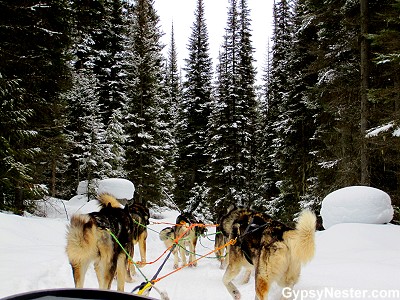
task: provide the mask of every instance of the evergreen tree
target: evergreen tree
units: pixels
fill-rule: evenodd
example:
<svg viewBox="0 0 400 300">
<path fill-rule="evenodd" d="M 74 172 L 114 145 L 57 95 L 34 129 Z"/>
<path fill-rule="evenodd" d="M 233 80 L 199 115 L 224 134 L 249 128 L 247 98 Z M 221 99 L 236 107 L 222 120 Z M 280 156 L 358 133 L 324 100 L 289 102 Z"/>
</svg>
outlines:
<svg viewBox="0 0 400 300">
<path fill-rule="evenodd" d="M 256 74 L 253 56 L 254 48 L 252 47 L 250 10 L 248 9 L 247 0 L 240 0 L 239 7 L 240 11 L 239 18 L 239 25 L 240 39 L 238 57 L 239 55 L 238 71 L 240 75 L 238 86 L 238 123 L 239 127 L 238 136 L 238 141 L 240 152 L 239 160 L 240 162 L 239 180 L 237 184 L 240 192 L 243 204 L 247 206 L 253 205 L 255 200 L 259 199 L 258 190 L 259 181 L 256 160 L 259 148 L 257 137 L 257 133 L 259 128 L 259 104 L 256 97 L 255 88 L 255 78 Z"/>
<path fill-rule="evenodd" d="M 280 91 L 283 96 L 278 106 L 278 113 L 273 124 L 273 128 L 276 139 L 274 150 L 275 171 L 279 185 L 279 196 L 274 200 L 275 213 L 285 220 L 292 217 L 299 209 L 299 202 L 304 206 L 308 206 L 315 202 L 311 187 L 315 184 L 314 163 L 314 158 L 311 154 L 315 146 L 312 142 L 316 130 L 315 125 L 315 116 L 317 112 L 307 94 L 308 89 L 315 84 L 317 75 L 309 70 L 309 66 L 315 59 L 310 46 L 316 38 L 316 30 L 300 0 L 294 7 L 294 15 L 291 19 L 289 31 L 291 35 L 282 35 L 286 42 L 291 38 L 291 42 L 285 44 L 291 48 L 287 48 L 286 64 L 283 74 L 274 73 L 278 76 L 287 75 L 285 86 L 275 86 L 272 91 L 276 96 Z"/>
<path fill-rule="evenodd" d="M 42 186 L 42 191 L 46 192 L 52 187 L 51 193 L 55 195 L 54 184 L 57 173 L 56 163 L 58 157 L 64 153 L 65 145 L 65 138 L 63 134 L 65 123 L 63 118 L 65 104 L 62 100 L 61 93 L 69 87 L 70 79 L 69 70 L 67 66 L 67 50 L 70 45 L 69 17 L 68 2 L 64 0 L 48 1 L 36 1 L 32 0 L 23 2 L 5 1 L 0 1 L 0 37 L 1 41 L 0 60 L 0 73 L 8 80 L 18 80 L 19 88 L 26 91 L 19 109 L 32 112 L 31 118 L 28 119 L 31 132 L 36 132 L 35 138 L 27 140 L 19 145 L 19 151 L 34 149 L 38 155 L 33 158 L 26 156 L 20 163 L 27 165 L 33 170 L 32 177 L 32 186 Z M 32 195 L 25 194 L 20 186 L 15 185 L 16 192 L 12 194 L 19 208 L 23 208 L 25 201 L 28 197 L 32 199 Z"/>
<path fill-rule="evenodd" d="M 163 197 L 162 192 L 165 185 L 163 181 L 165 177 L 165 153 L 167 132 L 163 131 L 165 127 L 160 121 L 160 114 L 162 114 L 162 83 L 164 66 L 163 65 L 164 60 L 161 53 L 163 47 L 160 41 L 162 34 L 158 25 L 159 19 L 154 8 L 154 0 L 137 0 L 132 7 L 131 33 L 130 40 L 133 66 L 132 78 L 130 79 L 131 91 L 129 95 L 127 127 L 126 132 L 129 136 L 127 143 L 125 168 L 128 174 L 128 178 L 134 183 L 137 189 L 138 201 L 155 203 L 160 204 Z"/>
<path fill-rule="evenodd" d="M 385 125 L 392 124 L 394 131 L 400 123 L 399 115 L 400 109 L 400 76 L 399 72 L 400 52 L 400 21 L 398 17 L 400 12 L 400 1 L 396 0 L 389 0 L 385 1 L 369 1 L 368 11 L 369 11 L 368 37 L 371 44 L 369 50 L 370 54 L 369 57 L 372 63 L 369 67 L 370 71 L 368 96 L 369 104 L 369 126 L 373 129 Z M 382 189 L 389 193 L 392 199 L 392 203 L 399 206 L 400 202 L 400 194 L 398 188 L 400 172 L 399 164 L 400 158 L 398 152 L 400 140 L 392 129 L 377 135 L 368 135 L 370 163 L 370 175 L 371 185 Z"/>
<path fill-rule="evenodd" d="M 105 141 L 108 146 L 109 153 L 106 157 L 107 161 L 109 167 L 106 173 L 107 177 L 122 178 L 128 177 L 124 168 L 126 160 L 126 152 L 124 146 L 128 138 L 127 134 L 125 132 L 125 127 L 122 122 L 124 119 L 123 114 L 126 114 L 120 109 L 115 109 L 112 115 L 109 123 L 106 128 L 106 132 Z"/>
<path fill-rule="evenodd" d="M 253 64 L 249 13 L 246 1 L 241 1 L 231 0 L 228 12 L 228 18 L 225 37 L 219 59 L 216 97 L 211 118 L 210 127 L 209 149 L 211 158 L 209 179 L 210 193 L 209 199 L 212 211 L 217 215 L 224 211 L 231 204 L 249 206 L 253 204 L 257 194 L 256 164 L 255 159 L 257 152 L 256 138 L 257 126 L 257 104 L 254 85 L 255 75 Z"/>
<path fill-rule="evenodd" d="M 206 171 L 209 159 L 206 153 L 206 148 L 207 138 L 206 134 L 208 121 L 210 113 L 210 106 L 212 87 L 212 63 L 209 54 L 209 49 L 208 34 L 204 12 L 204 4 L 203 0 L 198 0 L 195 12 L 195 20 L 192 26 L 192 31 L 188 44 L 189 56 L 185 61 L 185 79 L 183 85 L 184 90 L 182 102 L 179 103 L 177 129 L 176 184 L 175 197 L 177 203 L 181 209 L 186 209 L 193 212 L 204 201 L 206 193 Z"/>
<path fill-rule="evenodd" d="M 324 110 L 317 120 L 317 128 L 315 140 L 321 147 L 314 152 L 319 166 L 317 174 L 322 196 L 332 191 L 345 186 L 360 184 L 360 137 L 360 121 L 360 51 L 359 47 L 360 29 L 359 21 L 360 11 L 359 3 L 343 1 L 320 3 L 321 2 L 308 3 L 312 13 L 317 17 L 315 21 L 318 39 L 315 53 L 317 54 L 315 62 L 309 67 L 315 69 L 318 75 L 315 85 L 310 90 L 310 97 L 315 99 L 315 103 Z"/>
<path fill-rule="evenodd" d="M 171 40 L 166 63 L 166 70 L 164 87 L 165 93 L 163 111 L 164 109 L 163 120 L 166 128 L 165 129 L 169 134 L 166 141 L 167 141 L 166 156 L 165 154 L 167 175 L 166 180 L 170 180 L 166 187 L 170 189 L 163 191 L 168 195 L 169 199 L 175 189 L 175 175 L 176 171 L 175 166 L 175 159 L 177 154 L 176 139 L 176 132 L 179 106 L 182 100 L 182 87 L 181 78 L 178 67 L 178 57 L 175 40 L 174 27 L 172 23 L 171 32 Z M 172 207 L 176 208 L 172 203 Z"/>
<path fill-rule="evenodd" d="M 74 121 L 68 132 L 71 141 L 70 160 L 72 165 L 71 172 L 76 176 L 71 176 L 71 185 L 74 192 L 80 181 L 87 181 L 91 196 L 95 189 L 95 179 L 104 178 L 104 163 L 106 161 L 104 153 L 107 153 L 105 143 L 105 130 L 100 115 L 100 110 L 98 102 L 99 96 L 96 88 L 97 84 L 97 78 L 91 72 L 91 70 L 81 70 L 73 74 L 73 88 L 64 96 L 68 104 L 69 119 Z"/>
<path fill-rule="evenodd" d="M 237 125 L 234 112 L 236 106 L 238 94 L 237 93 L 238 74 L 236 70 L 238 61 L 237 59 L 239 40 L 239 29 L 237 5 L 236 0 L 231 0 L 228 12 L 228 16 L 227 25 L 217 68 L 217 76 L 216 99 L 213 105 L 209 128 L 210 135 L 208 149 L 211 158 L 208 182 L 210 188 L 209 197 L 210 209 L 213 213 L 215 219 L 222 213 L 226 211 L 227 207 L 232 204 L 241 204 L 236 197 L 236 189 L 235 182 L 236 178 L 235 159 L 238 152 L 236 141 L 237 141 Z"/>
<path fill-rule="evenodd" d="M 98 1 L 101 3 L 98 12 L 101 16 L 101 23 L 96 25 L 95 29 L 92 33 L 96 54 L 93 58 L 93 71 L 98 79 L 99 104 L 101 108 L 102 119 L 104 124 L 108 125 L 113 115 L 113 111 L 125 107 L 127 101 L 124 81 L 127 73 L 123 70 L 126 64 L 124 52 L 125 25 L 123 20 L 122 1 L 107 0 L 105 1 Z"/>
<path fill-rule="evenodd" d="M 29 130 L 29 126 L 28 121 L 35 112 L 31 109 L 24 108 L 24 101 L 23 97 L 26 92 L 19 86 L 18 80 L 12 80 L 4 78 L 0 75 L 0 157 L 0 190 L 2 197 L 0 204 L 0 209 L 6 210 L 13 210 L 21 214 L 25 208 L 24 202 L 19 202 L 16 194 L 22 193 L 28 195 L 32 189 L 33 179 L 33 171 L 28 162 L 37 155 L 37 150 L 33 148 L 28 148 L 23 144 L 29 144 L 29 141 L 37 135 L 37 131 Z"/>
<path fill-rule="evenodd" d="M 257 203 L 257 206 L 261 206 L 274 216 L 285 210 L 278 199 L 281 175 L 276 171 L 278 168 L 277 162 L 278 162 L 277 154 L 279 145 L 282 142 L 277 134 L 279 130 L 277 123 L 280 114 L 282 105 L 284 103 L 288 93 L 288 83 L 287 81 L 290 77 L 286 60 L 289 56 L 291 47 L 292 37 L 292 19 L 291 4 L 290 0 L 274 0 L 274 10 L 273 14 L 274 20 L 274 31 L 272 51 L 272 59 L 268 85 L 265 90 L 267 90 L 263 121 L 264 133 L 262 139 L 262 143 L 259 167 L 262 171 L 261 175 L 262 179 L 262 183 L 261 187 L 263 198 L 267 201 L 263 203 Z"/>
<path fill-rule="evenodd" d="M 126 92 L 127 86 L 128 55 L 125 50 L 127 24 L 122 1 L 74 1 L 72 5 L 74 20 L 74 46 L 72 50 L 72 63 L 75 75 L 81 81 L 75 81 L 74 90 L 66 96 L 69 106 L 69 121 L 68 131 L 74 138 L 73 146 L 69 158 L 69 167 L 66 173 L 68 179 L 67 188 L 71 192 L 75 190 L 79 180 L 86 180 L 93 181 L 94 176 L 98 178 L 111 177 L 126 177 L 123 167 L 125 160 L 123 147 L 126 139 L 124 124 L 125 107 L 128 100 Z M 88 169 L 82 170 L 82 148 L 92 148 L 94 142 L 102 144 L 101 150 L 92 160 L 98 162 Z M 92 133 L 96 132 L 95 128 L 100 128 L 98 133 L 104 137 L 93 139 L 84 138 L 85 135 L 93 137 Z M 81 120 L 91 120 L 93 128 Z M 87 109 L 87 105 L 95 105 L 97 109 Z M 78 172 L 80 176 L 72 176 Z"/>
</svg>

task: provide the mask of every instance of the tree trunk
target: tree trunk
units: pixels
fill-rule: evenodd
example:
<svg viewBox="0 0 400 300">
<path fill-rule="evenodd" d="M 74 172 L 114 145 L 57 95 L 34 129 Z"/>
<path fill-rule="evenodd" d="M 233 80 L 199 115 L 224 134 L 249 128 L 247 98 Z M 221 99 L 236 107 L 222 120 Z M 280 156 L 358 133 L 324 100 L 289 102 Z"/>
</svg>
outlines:
<svg viewBox="0 0 400 300">
<path fill-rule="evenodd" d="M 368 114 L 367 103 L 368 77 L 368 47 L 367 43 L 368 21 L 368 0 L 360 0 L 361 18 L 361 43 L 360 50 L 361 54 L 360 69 L 361 74 L 360 95 L 361 104 L 360 111 L 360 138 L 361 142 L 360 157 L 360 168 L 361 176 L 360 183 L 363 185 L 369 185 L 368 159 L 367 150 L 367 142 L 365 137 L 367 128 L 367 118 Z"/>
</svg>

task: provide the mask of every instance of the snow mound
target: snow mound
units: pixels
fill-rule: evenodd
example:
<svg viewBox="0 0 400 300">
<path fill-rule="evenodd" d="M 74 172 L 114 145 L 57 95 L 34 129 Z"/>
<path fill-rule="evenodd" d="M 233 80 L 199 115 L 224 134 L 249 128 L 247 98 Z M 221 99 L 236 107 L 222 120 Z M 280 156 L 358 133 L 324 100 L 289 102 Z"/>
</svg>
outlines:
<svg viewBox="0 0 400 300">
<path fill-rule="evenodd" d="M 115 198 L 120 199 L 125 199 L 129 200 L 132 199 L 135 191 L 134 184 L 130 181 L 126 179 L 118 178 L 107 178 L 109 179 L 104 179 L 99 181 L 98 186 L 98 194 L 107 193 L 113 195 Z"/>
<path fill-rule="evenodd" d="M 364 186 L 349 186 L 335 191 L 327 195 L 323 200 L 320 213 L 323 220 L 323 226 L 326 229 L 336 224 L 343 223 L 354 223 L 377 224 L 389 223 L 393 217 L 393 208 L 391 204 L 391 200 L 389 195 L 383 191 L 375 188 Z"/>
</svg>

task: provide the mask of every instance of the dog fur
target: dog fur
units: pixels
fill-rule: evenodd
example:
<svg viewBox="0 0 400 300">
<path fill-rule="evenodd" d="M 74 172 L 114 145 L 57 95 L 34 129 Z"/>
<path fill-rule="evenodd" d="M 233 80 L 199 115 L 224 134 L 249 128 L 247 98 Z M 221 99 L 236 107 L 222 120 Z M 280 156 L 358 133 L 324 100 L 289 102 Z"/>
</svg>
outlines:
<svg viewBox="0 0 400 300">
<path fill-rule="evenodd" d="M 220 212 L 217 219 L 216 233 L 214 245 L 214 249 L 220 249 L 215 252 L 216 256 L 220 263 L 220 269 L 225 269 L 227 265 L 229 254 L 228 247 L 223 247 L 229 240 L 230 231 L 229 233 L 225 231 L 223 225 L 222 227 L 222 223 L 228 213 L 237 208 L 231 204 L 226 210 Z M 250 273 L 249 276 L 250 278 Z"/>
<path fill-rule="evenodd" d="M 128 252 L 132 252 L 132 234 L 133 222 L 126 206 L 124 209 L 121 204 L 112 196 L 108 194 L 103 194 L 98 196 L 102 207 L 100 211 L 81 215 L 74 215 L 71 219 L 70 225 L 68 226 L 66 251 L 72 268 L 75 286 L 78 288 L 83 288 L 84 280 L 89 264 L 93 261 L 100 289 L 110 289 L 115 273 L 117 277 L 117 289 L 123 292 L 127 267 L 127 262 L 126 255 L 107 230 L 108 229 L 116 236 L 122 245 Z"/>
<path fill-rule="evenodd" d="M 189 258 L 189 267 L 196 267 L 197 265 L 195 254 L 198 236 L 204 234 L 206 230 L 205 227 L 196 226 L 187 231 L 191 224 L 201 224 L 202 222 L 196 220 L 194 216 L 190 213 L 182 213 L 177 217 L 175 226 L 165 228 L 160 232 L 159 237 L 161 241 L 163 241 L 166 247 L 169 248 L 173 246 L 175 239 L 179 238 L 178 245 L 174 248 L 173 252 L 174 256 L 174 269 L 177 269 L 179 266 L 179 253 L 182 261 L 182 266 L 187 264 L 186 256 L 188 252 Z"/>
<path fill-rule="evenodd" d="M 229 212 L 221 221 L 222 231 L 229 235 L 229 239 L 236 239 L 236 244 L 229 246 L 229 257 L 228 264 L 223 278 L 223 282 L 233 299 L 241 299 L 240 293 L 236 286 L 232 283 L 233 279 L 238 275 L 244 266 L 247 270 L 255 269 L 255 290 L 257 299 L 262 300 L 267 299 L 269 290 L 272 282 L 276 282 L 282 287 L 292 287 L 298 280 L 300 275 L 301 265 L 311 260 L 314 254 L 315 244 L 315 235 L 316 217 L 313 212 L 306 210 L 301 213 L 295 229 L 293 229 L 271 218 L 269 215 L 242 208 L 237 208 Z"/>
<path fill-rule="evenodd" d="M 136 265 L 139 267 L 145 266 L 147 260 L 146 257 L 146 248 L 147 230 L 147 226 L 149 222 L 150 215 L 149 210 L 145 205 L 138 203 L 128 204 L 128 210 L 133 221 L 132 240 L 133 246 L 132 244 L 131 251 L 130 255 L 133 259 L 134 255 L 134 245 L 138 243 L 141 260 L 142 261 Z M 126 280 L 128 282 L 132 282 L 134 281 L 132 277 L 136 271 L 134 264 L 129 264 L 129 268 L 127 269 Z"/>
<path fill-rule="evenodd" d="M 227 264 L 228 258 L 228 254 L 227 247 L 223 247 L 228 241 L 229 236 L 224 235 L 222 231 L 222 228 L 219 221 L 216 229 L 217 235 L 216 233 L 215 239 L 215 243 L 214 245 L 215 249 L 220 249 L 215 251 L 216 256 L 220 263 L 220 269 L 225 269 Z"/>
</svg>

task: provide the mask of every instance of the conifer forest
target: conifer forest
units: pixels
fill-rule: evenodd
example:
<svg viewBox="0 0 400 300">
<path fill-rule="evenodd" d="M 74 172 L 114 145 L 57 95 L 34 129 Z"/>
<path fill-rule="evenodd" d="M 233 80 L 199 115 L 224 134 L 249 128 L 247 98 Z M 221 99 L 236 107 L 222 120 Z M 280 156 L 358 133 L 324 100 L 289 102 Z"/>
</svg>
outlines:
<svg viewBox="0 0 400 300">
<path fill-rule="evenodd" d="M 136 185 L 135 199 L 151 206 L 176 206 L 181 210 L 193 211 L 207 219 L 214 220 L 232 204 L 263 210 L 284 221 L 291 221 L 302 208 L 319 209 L 322 199 L 333 190 L 352 185 L 365 185 L 382 189 L 390 195 L 398 214 L 400 202 L 400 0 L 273 0 L 273 35 L 265 62 L 254 61 L 252 35 L 252 19 L 247 0 L 226 0 L 227 10 L 225 33 L 220 42 L 221 46 L 217 64 L 213 64 L 209 48 L 209 33 L 203 0 L 196 0 L 196 5 L 183 70 L 179 69 L 173 26 L 170 43 L 163 45 L 160 37 L 171 28 L 162 28 L 153 0 L 0 0 L 0 209 L 20 213 L 33 209 L 37 200 L 49 197 L 68 199 L 74 196 L 79 182 L 87 181 L 91 194 L 98 179 L 117 177 L 131 180 Z M 255 79 L 262 72 L 262 83 Z"/>
</svg>

